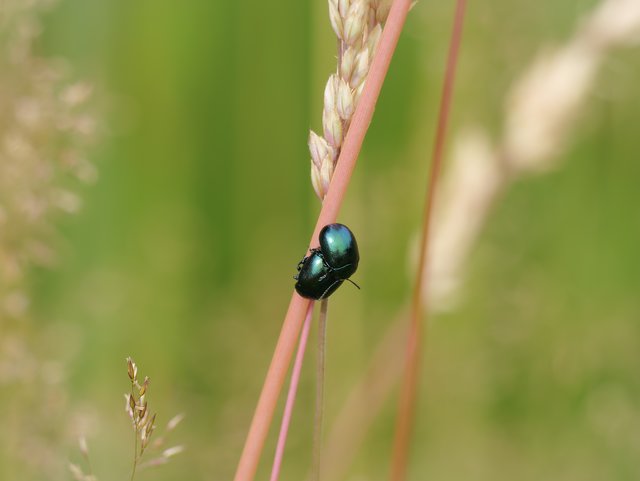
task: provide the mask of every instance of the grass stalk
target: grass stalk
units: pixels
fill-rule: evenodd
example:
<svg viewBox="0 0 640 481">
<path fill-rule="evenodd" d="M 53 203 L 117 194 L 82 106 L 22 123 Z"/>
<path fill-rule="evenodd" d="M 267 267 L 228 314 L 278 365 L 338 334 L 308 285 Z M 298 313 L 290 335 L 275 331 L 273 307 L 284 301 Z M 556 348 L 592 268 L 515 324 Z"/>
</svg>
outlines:
<svg viewBox="0 0 640 481">
<path fill-rule="evenodd" d="M 283 456 L 293 409 L 295 402 L 301 371 L 309 334 L 313 311 L 314 302 L 310 302 L 301 333 L 297 352 L 291 376 L 290 386 L 288 392 L 282 421 L 275 454 L 270 481 L 277 481 L 279 477 Z"/>
<path fill-rule="evenodd" d="M 322 299 L 318 325 L 317 359 L 316 392 L 314 426 L 314 433 L 311 480 L 316 481 L 320 480 L 321 464 L 322 440 L 324 409 L 324 392 L 326 357 L 326 333 L 328 309 L 328 299 Z"/>
<path fill-rule="evenodd" d="M 394 0 L 375 55 L 372 62 L 367 80 L 342 147 L 335 171 L 310 240 L 309 248 L 316 244 L 320 230 L 327 224 L 335 222 L 338 214 L 359 154 L 367 130 L 373 116 L 374 109 L 408 12 L 412 0 Z M 277 403 L 301 328 L 304 316 L 310 300 L 300 297 L 294 290 L 275 350 L 254 414 L 234 478 L 235 481 L 253 481 Z"/>
<path fill-rule="evenodd" d="M 395 481 L 402 481 L 406 479 L 411 434 L 415 419 L 415 408 L 419 375 L 419 366 L 421 355 L 423 330 L 422 317 L 426 300 L 423 295 L 424 272 L 429 245 L 430 229 L 435 195 L 441 171 L 445 139 L 447 130 L 452 96 L 466 4 L 466 0 L 457 0 L 454 20 L 440 105 L 436 132 L 424 209 L 423 225 L 417 270 L 410 313 L 410 327 L 405 354 L 405 367 L 400 396 L 393 449 L 390 480 Z"/>
</svg>

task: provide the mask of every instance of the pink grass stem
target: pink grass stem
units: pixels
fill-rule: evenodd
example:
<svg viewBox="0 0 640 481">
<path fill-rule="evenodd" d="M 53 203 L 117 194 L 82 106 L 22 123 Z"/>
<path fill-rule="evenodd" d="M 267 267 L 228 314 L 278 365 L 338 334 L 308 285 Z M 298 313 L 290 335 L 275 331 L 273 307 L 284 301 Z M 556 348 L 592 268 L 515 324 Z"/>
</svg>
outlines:
<svg viewBox="0 0 640 481">
<path fill-rule="evenodd" d="M 309 249 L 316 245 L 319 232 L 326 225 L 336 221 L 367 130 L 373 116 L 375 106 L 407 15 L 413 0 L 394 0 L 365 84 L 363 92 L 357 106 L 349 129 L 346 135 L 333 176 L 309 244 Z M 294 290 L 279 337 L 252 420 L 233 481 L 253 481 L 280 393 L 302 325 L 305 313 L 310 301 L 301 297 Z"/>
<path fill-rule="evenodd" d="M 420 252 L 410 314 L 410 328 L 405 355 L 405 367 L 400 396 L 393 449 L 390 480 L 395 481 L 404 481 L 406 477 L 412 428 L 415 422 L 415 408 L 419 375 L 419 367 L 422 338 L 422 329 L 421 314 L 424 309 L 423 285 L 434 199 L 440 175 L 445 141 L 455 77 L 459 48 L 461 41 L 466 0 L 457 0 L 453 29 L 451 37 L 437 126 L 424 210 L 423 227 Z"/>
<path fill-rule="evenodd" d="M 310 301 L 305 320 L 303 325 L 298 347 L 291 376 L 290 386 L 288 392 L 282 421 L 275 454 L 270 481 L 278 481 L 286 442 L 290 423 L 299 383 L 300 375 L 307 344 L 312 317 L 314 303 Z"/>
<path fill-rule="evenodd" d="M 323 425 L 324 409 L 324 394 L 325 372 L 326 364 L 325 360 L 326 356 L 326 336 L 328 309 L 328 299 L 323 299 L 321 302 L 320 312 L 318 320 L 318 335 L 316 367 L 316 397 L 314 423 L 314 434 L 312 460 L 312 468 L 311 481 L 320 481 Z"/>
</svg>

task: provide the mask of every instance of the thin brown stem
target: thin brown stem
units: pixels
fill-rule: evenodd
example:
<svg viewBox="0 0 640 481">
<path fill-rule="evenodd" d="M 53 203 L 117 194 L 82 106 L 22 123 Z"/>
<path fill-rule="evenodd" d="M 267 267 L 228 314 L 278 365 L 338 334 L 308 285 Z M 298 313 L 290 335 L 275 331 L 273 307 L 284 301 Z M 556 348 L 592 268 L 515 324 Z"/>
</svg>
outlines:
<svg viewBox="0 0 640 481">
<path fill-rule="evenodd" d="M 326 225 L 336 221 L 345 194 L 369 125 L 373 116 L 374 109 L 408 12 L 412 0 L 394 0 L 390 13 L 371 66 L 363 92 L 355 111 L 352 122 L 345 138 L 335 171 L 308 247 L 316 245 L 319 232 Z M 277 403 L 296 344 L 307 308 L 310 301 L 297 295 L 294 290 L 269 369 L 254 414 L 234 478 L 235 481 L 253 481 Z"/>
<path fill-rule="evenodd" d="M 421 320 L 425 301 L 423 294 L 424 273 L 429 245 L 429 235 L 435 194 L 440 176 L 444 146 L 449 116 L 465 10 L 467 0 L 457 0 L 453 29 L 451 37 L 437 126 L 423 217 L 423 228 L 410 314 L 410 326 L 405 355 L 405 367 L 400 396 L 393 449 L 391 472 L 391 481 L 402 481 L 406 479 L 411 434 L 414 423 L 423 327 Z"/>
</svg>

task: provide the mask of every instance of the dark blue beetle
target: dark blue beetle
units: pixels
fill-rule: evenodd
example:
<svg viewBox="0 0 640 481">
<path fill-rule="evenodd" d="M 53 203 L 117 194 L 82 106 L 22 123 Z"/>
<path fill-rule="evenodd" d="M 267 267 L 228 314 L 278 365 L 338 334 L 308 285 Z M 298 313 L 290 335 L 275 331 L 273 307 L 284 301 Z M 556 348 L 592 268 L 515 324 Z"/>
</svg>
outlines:
<svg viewBox="0 0 640 481">
<path fill-rule="evenodd" d="M 304 257 L 298 265 L 298 274 L 294 277 L 297 281 L 295 285 L 296 290 L 302 297 L 318 300 L 327 298 L 346 280 L 359 287 L 348 278 L 356 272 L 359 261 L 359 253 L 357 243 L 353 234 L 347 226 L 336 223 L 325 226 L 319 234 L 320 247 L 311 249 L 309 256 Z"/>
</svg>

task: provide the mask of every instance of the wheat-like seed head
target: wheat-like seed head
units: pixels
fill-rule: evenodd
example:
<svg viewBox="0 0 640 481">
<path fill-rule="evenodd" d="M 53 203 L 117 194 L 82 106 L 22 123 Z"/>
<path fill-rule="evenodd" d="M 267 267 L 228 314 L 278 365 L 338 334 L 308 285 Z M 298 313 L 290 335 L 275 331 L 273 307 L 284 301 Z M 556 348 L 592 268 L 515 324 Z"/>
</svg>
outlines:
<svg viewBox="0 0 640 481">
<path fill-rule="evenodd" d="M 386 19 L 389 9 L 389 2 L 382 0 L 328 0 L 330 23 L 340 42 L 337 68 L 337 72 L 329 77 L 324 92 L 324 105 L 322 119 L 324 138 L 311 130 L 308 143 L 311 156 L 311 176 L 312 184 L 317 195 L 322 200 L 326 194 L 344 138 L 349 126 L 364 85 L 374 53 L 382 31 L 382 25 Z"/>
</svg>

